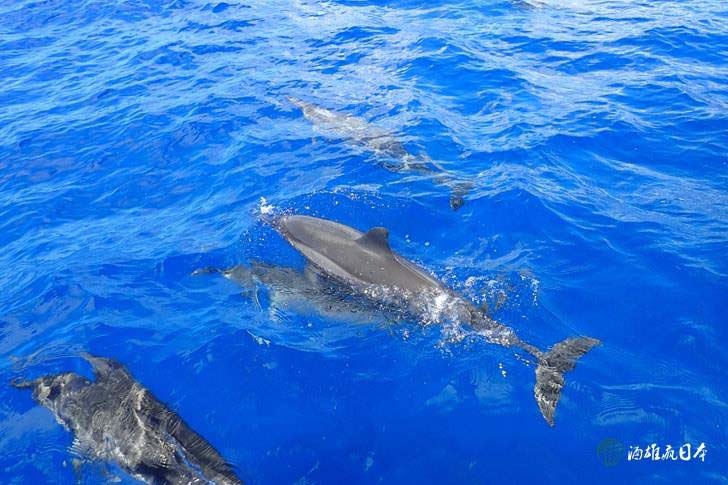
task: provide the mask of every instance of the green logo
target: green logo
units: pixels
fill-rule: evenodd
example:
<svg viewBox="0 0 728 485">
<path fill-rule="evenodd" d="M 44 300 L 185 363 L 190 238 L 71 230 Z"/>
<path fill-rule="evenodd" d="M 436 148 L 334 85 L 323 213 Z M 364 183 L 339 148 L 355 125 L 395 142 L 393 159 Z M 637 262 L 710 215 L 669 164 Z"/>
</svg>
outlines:
<svg viewBox="0 0 728 485">
<path fill-rule="evenodd" d="M 606 467 L 613 467 L 622 461 L 625 455 L 625 447 L 623 443 L 613 438 L 606 438 L 597 445 L 596 452 L 602 463 Z"/>
</svg>

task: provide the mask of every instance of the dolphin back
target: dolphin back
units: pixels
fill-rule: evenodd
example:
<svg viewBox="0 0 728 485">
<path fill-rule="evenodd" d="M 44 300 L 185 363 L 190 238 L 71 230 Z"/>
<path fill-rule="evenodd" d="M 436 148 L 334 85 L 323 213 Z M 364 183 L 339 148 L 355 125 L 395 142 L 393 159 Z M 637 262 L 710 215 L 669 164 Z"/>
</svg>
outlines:
<svg viewBox="0 0 728 485">
<path fill-rule="evenodd" d="M 444 290 L 443 285 L 427 273 L 392 250 L 388 241 L 388 231 L 381 227 L 375 227 L 364 233 L 345 225 L 333 221 L 307 216 L 283 216 L 277 223 L 278 231 L 310 262 L 326 274 L 357 288 L 373 285 L 409 292 L 416 294 L 424 290 Z"/>
</svg>

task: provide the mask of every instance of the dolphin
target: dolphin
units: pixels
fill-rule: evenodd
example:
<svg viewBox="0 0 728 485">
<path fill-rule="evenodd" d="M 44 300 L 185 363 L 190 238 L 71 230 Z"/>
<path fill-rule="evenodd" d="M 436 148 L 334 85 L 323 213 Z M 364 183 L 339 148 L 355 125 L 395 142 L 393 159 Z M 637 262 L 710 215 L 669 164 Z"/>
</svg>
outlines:
<svg viewBox="0 0 728 485">
<path fill-rule="evenodd" d="M 300 215 L 287 215 L 279 218 L 274 224 L 280 234 L 313 265 L 320 271 L 349 289 L 385 305 L 399 305 L 424 322 L 441 322 L 443 313 L 459 322 L 466 323 L 492 343 L 525 351 L 537 360 L 534 394 L 541 413 L 548 424 L 553 427 L 555 410 L 565 382 L 564 374 L 575 367 L 576 360 L 600 342 L 596 339 L 587 337 L 574 337 L 555 344 L 550 350 L 544 351 L 520 339 L 512 328 L 497 322 L 428 273 L 392 250 L 388 241 L 388 230 L 382 227 L 375 227 L 364 233 L 353 228 L 330 220 Z"/>
<path fill-rule="evenodd" d="M 313 313 L 329 319 L 351 323 L 371 323 L 391 318 L 366 301 L 352 294 L 314 269 L 311 265 L 303 271 L 293 268 L 275 265 L 259 261 L 253 261 L 248 265 L 237 265 L 224 269 L 213 267 L 203 267 L 192 272 L 193 276 L 217 273 L 243 287 L 243 295 L 250 298 L 260 307 L 259 285 L 265 289 L 271 307 L 304 314 Z"/>
<path fill-rule="evenodd" d="M 74 446 L 92 458 L 115 462 L 134 477 L 147 483 L 162 484 L 200 484 L 213 482 L 219 484 L 243 484 L 232 468 L 211 444 L 193 430 L 175 413 L 169 409 L 136 381 L 121 364 L 113 360 L 84 354 L 84 358 L 91 364 L 96 379 L 92 382 L 74 372 L 47 376 L 31 381 L 11 383 L 15 388 L 32 389 L 33 397 L 38 403 L 52 411 L 59 423 L 75 434 Z"/>
<path fill-rule="evenodd" d="M 458 181 L 442 167 L 425 155 L 413 155 L 392 134 L 357 117 L 332 111 L 317 105 L 294 98 L 288 97 L 290 103 L 302 110 L 303 115 L 314 125 L 335 138 L 341 138 L 356 146 L 362 147 L 372 152 L 382 160 L 381 166 L 393 172 L 412 171 L 431 176 L 436 182 L 451 189 L 450 205 L 453 210 L 459 209 L 465 202 L 464 197 L 472 187 L 472 183 Z"/>
</svg>

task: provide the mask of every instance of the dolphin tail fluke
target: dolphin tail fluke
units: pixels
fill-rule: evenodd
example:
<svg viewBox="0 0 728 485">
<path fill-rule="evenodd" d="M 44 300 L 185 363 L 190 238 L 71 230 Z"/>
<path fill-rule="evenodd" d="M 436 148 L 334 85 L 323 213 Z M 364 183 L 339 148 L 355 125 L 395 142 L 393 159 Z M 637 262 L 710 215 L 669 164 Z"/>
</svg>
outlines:
<svg viewBox="0 0 728 485">
<path fill-rule="evenodd" d="M 473 184 L 469 182 L 458 182 L 453 185 L 451 194 L 450 199 L 450 207 L 455 211 L 462 207 L 465 202 L 465 196 L 470 192 L 473 187 Z"/>
<path fill-rule="evenodd" d="M 457 210 L 464 205 L 465 201 L 463 196 L 459 194 L 453 193 L 452 193 L 450 197 L 450 207 L 455 211 Z"/>
<path fill-rule="evenodd" d="M 534 392 L 537 403 L 542 414 L 549 425 L 553 427 L 555 409 L 565 382 L 564 374 L 575 367 L 577 359 L 585 354 L 593 347 L 601 343 L 597 339 L 586 337 L 568 338 L 554 345 L 550 350 L 540 355 L 539 361 L 536 371 L 536 381 Z"/>
<path fill-rule="evenodd" d="M 459 209 L 464 205 L 465 202 L 464 195 L 453 192 L 450 197 L 449 204 L 450 202 L 450 206 L 453 211 L 457 211 Z"/>
</svg>

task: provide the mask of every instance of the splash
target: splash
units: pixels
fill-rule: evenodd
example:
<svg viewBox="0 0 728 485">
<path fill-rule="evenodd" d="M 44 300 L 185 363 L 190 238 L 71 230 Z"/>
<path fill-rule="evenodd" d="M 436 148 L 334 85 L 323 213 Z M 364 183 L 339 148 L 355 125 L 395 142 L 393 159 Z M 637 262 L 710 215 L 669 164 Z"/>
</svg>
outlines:
<svg viewBox="0 0 728 485">
<path fill-rule="evenodd" d="M 276 207 L 269 203 L 265 197 L 260 197 L 259 202 L 258 208 L 258 212 L 260 216 L 267 217 L 273 215 Z"/>
<path fill-rule="evenodd" d="M 247 332 L 256 343 L 261 346 L 270 346 L 271 342 L 271 341 L 266 339 L 262 337 L 260 337 L 254 334 L 249 331 L 247 331 Z"/>
</svg>

